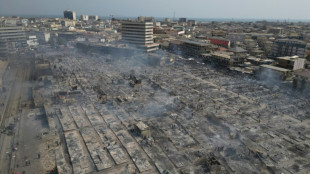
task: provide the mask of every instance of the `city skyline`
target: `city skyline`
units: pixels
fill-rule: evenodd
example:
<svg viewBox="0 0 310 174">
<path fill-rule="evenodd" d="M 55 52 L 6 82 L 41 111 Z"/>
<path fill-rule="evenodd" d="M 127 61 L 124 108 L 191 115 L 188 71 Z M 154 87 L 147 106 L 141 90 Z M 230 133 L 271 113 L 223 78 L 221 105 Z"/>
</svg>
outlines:
<svg viewBox="0 0 310 174">
<path fill-rule="evenodd" d="M 124 16 L 129 17 L 140 16 L 173 17 L 175 12 L 175 17 L 201 18 L 238 19 L 278 19 L 301 20 L 306 20 L 310 19 L 307 15 L 307 8 L 310 4 L 310 2 L 305 0 L 289 1 L 291 0 L 275 0 L 271 2 L 266 0 L 256 1 L 236 0 L 232 2 L 227 0 L 223 3 L 219 3 L 214 1 L 208 0 L 209 1 L 196 0 L 190 3 L 184 0 L 178 1 L 175 0 L 167 1 L 160 0 L 155 2 L 145 3 L 145 1 L 139 0 L 134 0 L 130 2 L 119 0 L 104 2 L 97 0 L 91 0 L 86 3 L 80 0 L 76 1 L 70 0 L 64 2 L 58 0 L 49 2 L 45 2 L 37 0 L 22 1 L 18 0 L 3 0 L 0 4 L 0 15 L 34 15 L 43 16 L 54 15 L 61 16 L 64 10 L 69 9 L 75 11 L 77 15 L 84 14 L 94 14 L 100 16 L 108 16 L 112 14 L 116 17 Z"/>
</svg>

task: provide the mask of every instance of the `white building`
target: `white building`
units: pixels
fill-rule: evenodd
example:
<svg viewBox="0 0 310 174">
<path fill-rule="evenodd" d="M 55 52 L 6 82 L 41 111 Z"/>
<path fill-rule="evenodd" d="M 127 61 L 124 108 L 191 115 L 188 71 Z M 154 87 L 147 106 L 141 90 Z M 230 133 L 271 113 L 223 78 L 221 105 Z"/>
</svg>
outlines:
<svg viewBox="0 0 310 174">
<path fill-rule="evenodd" d="M 27 42 L 27 43 L 29 47 L 35 47 L 39 45 L 39 43 L 37 38 L 34 34 L 34 36 L 29 36 Z"/>
<path fill-rule="evenodd" d="M 80 20 L 83 21 L 88 21 L 89 20 L 89 16 L 87 15 L 80 15 Z"/>
<path fill-rule="evenodd" d="M 126 43 L 137 46 L 141 48 L 146 49 L 146 51 L 152 51 L 157 50 L 159 45 L 154 43 L 153 38 L 153 22 L 147 22 L 127 21 L 123 21 L 122 24 L 122 40 Z"/>
</svg>

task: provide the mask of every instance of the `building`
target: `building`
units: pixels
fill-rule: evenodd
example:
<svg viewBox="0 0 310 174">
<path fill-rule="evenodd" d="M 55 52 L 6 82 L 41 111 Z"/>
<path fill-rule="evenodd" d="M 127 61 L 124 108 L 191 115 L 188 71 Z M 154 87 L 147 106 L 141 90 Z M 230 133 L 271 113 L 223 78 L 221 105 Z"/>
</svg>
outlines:
<svg viewBox="0 0 310 174">
<path fill-rule="evenodd" d="M 160 27 L 161 26 L 161 22 L 154 22 L 156 27 Z"/>
<path fill-rule="evenodd" d="M 95 21 L 97 21 L 99 19 L 97 15 L 89 15 L 88 18 L 88 20 Z"/>
<path fill-rule="evenodd" d="M 165 22 L 168 23 L 170 23 L 171 19 L 170 21 L 170 18 L 165 18 Z"/>
<path fill-rule="evenodd" d="M 135 124 L 135 129 L 137 132 L 137 133 L 143 137 L 149 137 L 151 136 L 151 132 L 149 126 L 144 123 L 144 122 L 141 121 Z"/>
<path fill-rule="evenodd" d="M 0 27 L 0 56 L 7 56 L 12 54 L 16 54 L 18 50 L 20 50 L 26 47 L 27 43 L 26 42 L 26 36 L 24 31 L 22 27 Z"/>
<path fill-rule="evenodd" d="M 153 24 L 152 22 L 148 22 L 128 21 L 122 21 L 122 30 L 121 28 L 122 35 L 122 39 L 125 43 L 137 46 L 146 50 L 147 52 L 157 50 L 159 46 L 159 44 L 155 44 L 153 40 Z"/>
<path fill-rule="evenodd" d="M 89 17 L 88 15 L 80 15 L 80 20 L 83 21 L 88 21 Z"/>
<path fill-rule="evenodd" d="M 201 57 L 205 54 L 210 53 L 211 48 L 211 44 L 209 43 L 200 42 L 196 41 L 186 40 L 182 40 L 183 44 L 182 45 L 182 52 L 184 56 L 191 57 Z"/>
<path fill-rule="evenodd" d="M 310 89 L 309 87 L 310 83 L 310 70 L 299 70 L 297 71 L 296 71 L 294 75 L 295 75 L 294 79 L 293 80 L 293 89 L 296 90 L 303 92 L 307 92 L 309 95 Z"/>
<path fill-rule="evenodd" d="M 182 49 L 181 45 L 182 47 L 182 42 L 179 40 L 171 40 L 169 43 L 168 49 L 169 51 L 174 53 L 178 55 L 182 55 Z"/>
<path fill-rule="evenodd" d="M 300 40 L 292 39 L 279 39 L 274 42 L 272 49 L 272 56 L 275 57 L 290 56 L 294 56 L 296 55 L 300 57 L 300 58 L 304 58 L 305 57 L 306 49 L 306 42 Z"/>
<path fill-rule="evenodd" d="M 37 47 L 39 44 L 37 37 L 34 35 L 32 36 L 28 36 L 27 43 L 28 46 L 32 48 L 35 47 Z"/>
<path fill-rule="evenodd" d="M 179 22 L 182 23 L 186 23 L 187 22 L 187 18 L 179 18 Z"/>
<path fill-rule="evenodd" d="M 213 30 L 212 32 L 212 36 L 219 37 L 226 37 L 227 33 L 226 31 L 222 30 Z"/>
<path fill-rule="evenodd" d="M 271 65 L 260 65 L 260 69 L 258 73 L 258 77 L 262 80 L 269 82 L 275 83 L 279 81 L 283 81 L 285 80 L 292 75 L 292 71 L 288 69 L 283 68 Z"/>
<path fill-rule="evenodd" d="M 69 26 L 74 27 L 76 23 L 76 21 L 72 20 L 71 20 L 62 20 L 61 23 L 62 26 L 65 27 L 71 27 Z"/>
<path fill-rule="evenodd" d="M 210 41 L 210 43 L 215 45 L 227 48 L 230 48 L 231 42 L 230 44 L 230 40 L 224 38 L 218 37 L 212 37 L 208 38 Z"/>
<path fill-rule="evenodd" d="M 223 66 L 228 68 L 235 67 L 239 66 L 245 63 L 247 55 L 246 56 L 247 51 L 239 47 L 237 47 L 227 50 L 227 52 L 220 52 L 212 53 L 209 61 L 215 64 Z"/>
<path fill-rule="evenodd" d="M 64 12 L 64 18 L 71 19 L 72 20 L 76 20 L 76 13 L 74 11 L 66 10 Z"/>
<path fill-rule="evenodd" d="M 46 44 L 48 41 L 49 43 L 49 41 L 51 37 L 51 33 L 49 32 L 43 31 L 39 31 L 39 29 L 34 29 L 26 32 L 26 35 L 29 39 L 29 36 L 36 36 L 36 40 L 37 39 L 39 44 L 41 45 L 42 44 Z"/>
<path fill-rule="evenodd" d="M 175 37 L 180 36 L 185 34 L 185 31 L 184 30 L 180 31 L 181 30 L 177 30 L 171 29 L 173 30 L 166 30 L 166 34 L 171 35 L 169 36 L 174 36 Z"/>
<path fill-rule="evenodd" d="M 293 70 L 296 71 L 294 70 L 304 69 L 304 67 L 306 59 L 300 58 L 297 57 L 299 56 L 295 56 L 289 57 L 291 56 L 288 56 L 284 57 L 278 57 L 276 58 L 277 66 L 280 67 L 287 69 Z"/>
<path fill-rule="evenodd" d="M 198 24 L 196 20 L 188 20 L 187 24 L 189 25 L 187 26 L 193 27 L 191 26 L 196 26 Z"/>
<path fill-rule="evenodd" d="M 251 56 L 247 58 L 247 62 L 249 62 L 253 65 L 258 66 L 264 64 L 270 64 L 274 62 L 274 60 L 270 59 L 264 59 Z"/>
<path fill-rule="evenodd" d="M 155 22 L 155 18 L 153 17 L 139 16 L 138 19 L 139 22 Z"/>
<path fill-rule="evenodd" d="M 29 20 L 27 19 L 21 19 L 22 26 L 27 27 L 29 22 Z"/>
<path fill-rule="evenodd" d="M 4 26 L 8 27 L 21 26 L 22 26 L 21 20 L 18 18 L 6 18 L 4 21 Z"/>
<path fill-rule="evenodd" d="M 283 35 L 284 33 L 284 29 L 282 28 L 276 27 L 278 28 L 272 28 L 268 29 L 268 33 L 276 35 Z"/>
<path fill-rule="evenodd" d="M 244 33 L 229 33 L 226 38 L 230 40 L 233 44 L 237 42 L 241 42 L 241 43 L 245 41 L 246 37 L 246 34 Z"/>
</svg>

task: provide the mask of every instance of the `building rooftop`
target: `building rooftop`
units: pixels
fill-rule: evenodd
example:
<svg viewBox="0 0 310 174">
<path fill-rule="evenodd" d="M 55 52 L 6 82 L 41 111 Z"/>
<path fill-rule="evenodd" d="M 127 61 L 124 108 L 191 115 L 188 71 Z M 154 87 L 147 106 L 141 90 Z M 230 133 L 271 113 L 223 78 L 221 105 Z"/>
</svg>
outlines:
<svg viewBox="0 0 310 174">
<path fill-rule="evenodd" d="M 232 54 L 231 52 L 216 52 L 214 53 L 210 55 L 212 55 L 225 58 L 228 59 L 230 59 Z"/>
<path fill-rule="evenodd" d="M 233 47 L 235 48 L 228 49 L 228 51 L 236 53 L 244 53 L 248 51 L 240 47 Z"/>
<path fill-rule="evenodd" d="M 289 72 L 292 70 L 287 69 L 274 66 L 270 65 L 261 65 L 261 67 L 262 67 L 274 70 L 284 72 Z"/>
<path fill-rule="evenodd" d="M 283 60 L 296 61 L 294 60 L 301 59 L 297 56 L 286 56 L 282 57 L 278 57 L 275 59 Z"/>
<path fill-rule="evenodd" d="M 207 39 L 213 39 L 226 41 L 230 41 L 231 40 L 221 37 L 210 37 Z"/>
<path fill-rule="evenodd" d="M 302 44 L 306 44 L 307 43 L 301 40 L 293 39 L 279 39 L 275 41 L 278 42 L 289 42 Z"/>
<path fill-rule="evenodd" d="M 205 43 L 196 41 L 188 40 L 181 40 L 182 42 L 195 45 L 200 46 L 209 46 L 210 44 Z"/>
</svg>

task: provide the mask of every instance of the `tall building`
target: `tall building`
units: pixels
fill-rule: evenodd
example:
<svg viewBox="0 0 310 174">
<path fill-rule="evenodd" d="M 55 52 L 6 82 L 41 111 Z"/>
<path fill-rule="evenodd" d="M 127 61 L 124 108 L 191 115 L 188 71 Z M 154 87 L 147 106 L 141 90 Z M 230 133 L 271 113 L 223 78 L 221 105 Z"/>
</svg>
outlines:
<svg viewBox="0 0 310 174">
<path fill-rule="evenodd" d="M 96 15 L 89 15 L 88 18 L 89 20 L 96 21 L 98 20 L 98 16 Z"/>
<path fill-rule="evenodd" d="M 5 57 L 11 54 L 15 54 L 18 50 L 24 48 L 26 45 L 26 36 L 24 31 L 22 27 L 0 27 L 0 55 L 1 57 Z"/>
<path fill-rule="evenodd" d="M 198 24 L 196 20 L 188 20 L 187 24 L 188 22 L 188 26 L 193 27 L 191 26 L 196 26 Z"/>
<path fill-rule="evenodd" d="M 185 18 L 179 18 L 179 22 L 182 23 L 182 22 L 186 23 L 187 19 Z"/>
<path fill-rule="evenodd" d="M 165 18 L 165 22 L 169 23 L 170 22 L 170 18 Z"/>
<path fill-rule="evenodd" d="M 80 15 L 80 20 L 84 21 L 88 21 L 89 17 L 88 15 Z"/>
<path fill-rule="evenodd" d="M 272 56 L 275 57 L 290 56 L 294 56 L 296 55 L 300 57 L 300 58 L 304 58 L 305 57 L 306 47 L 306 42 L 300 40 L 292 39 L 279 39 L 275 41 L 272 48 Z"/>
<path fill-rule="evenodd" d="M 64 18 L 71 19 L 72 20 L 76 20 L 76 13 L 74 11 L 66 10 L 64 12 Z"/>
<path fill-rule="evenodd" d="M 146 50 L 147 52 L 157 50 L 159 45 L 154 43 L 153 38 L 153 24 L 152 22 L 148 22 L 128 21 L 122 21 L 122 40 L 126 43 L 137 46 L 138 48 L 142 48 Z"/>
</svg>

